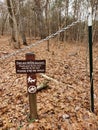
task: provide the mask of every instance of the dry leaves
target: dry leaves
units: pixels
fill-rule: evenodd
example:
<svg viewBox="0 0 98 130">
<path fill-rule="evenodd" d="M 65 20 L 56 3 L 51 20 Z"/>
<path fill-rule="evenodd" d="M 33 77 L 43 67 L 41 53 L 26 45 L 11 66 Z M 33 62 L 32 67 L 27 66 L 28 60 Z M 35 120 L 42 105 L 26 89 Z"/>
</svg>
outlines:
<svg viewBox="0 0 98 130">
<path fill-rule="evenodd" d="M 86 68 L 86 47 L 85 45 L 66 43 L 66 45 L 61 44 L 59 48 L 55 42 L 51 40 L 51 51 L 49 52 L 46 51 L 46 43 L 41 44 L 34 47 L 29 51 L 34 51 L 36 55 L 36 59 L 46 59 L 47 66 L 46 71 L 46 75 L 50 76 L 60 82 L 60 85 L 52 81 L 49 82 L 49 88 L 38 93 L 37 94 L 37 106 L 39 118 L 35 123 L 33 119 L 30 123 L 28 120 L 29 116 L 29 105 L 27 89 L 26 80 L 26 75 L 17 75 L 15 71 L 15 59 L 23 60 L 25 56 L 24 52 L 22 55 L 17 55 L 16 57 L 12 57 L 0 63 L 0 73 L 1 71 L 0 80 L 1 78 L 0 85 L 0 130 L 18 130 L 16 129 L 23 130 L 98 130 L 98 88 L 97 90 L 98 82 L 98 77 L 97 73 L 98 65 L 98 60 L 94 63 L 95 67 L 94 70 L 95 74 L 94 81 L 94 86 L 96 98 L 95 99 L 95 114 L 90 113 L 90 89 L 89 76 L 87 71 L 90 68 Z M 6 37 L 1 37 L 0 42 L 0 46 L 1 50 L 0 52 L 0 56 L 9 54 L 14 51 L 10 47 Z M 39 75 L 37 75 L 38 79 L 38 84 L 42 83 L 44 79 Z M 94 49 L 94 54 L 95 60 L 98 55 L 98 47 Z"/>
</svg>

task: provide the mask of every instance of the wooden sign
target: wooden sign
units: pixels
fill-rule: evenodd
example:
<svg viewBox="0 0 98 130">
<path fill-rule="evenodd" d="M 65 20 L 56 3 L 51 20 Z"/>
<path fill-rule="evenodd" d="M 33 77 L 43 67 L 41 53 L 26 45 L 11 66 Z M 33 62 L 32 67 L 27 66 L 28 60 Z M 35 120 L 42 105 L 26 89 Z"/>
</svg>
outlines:
<svg viewBox="0 0 98 130">
<path fill-rule="evenodd" d="M 21 74 L 27 74 L 27 90 L 29 95 L 29 99 L 30 113 L 30 119 L 36 119 L 38 118 L 37 111 L 37 105 L 36 96 L 37 88 L 36 81 L 37 83 L 36 73 L 45 73 L 46 63 L 46 61 L 44 60 L 35 60 L 35 55 L 32 53 L 27 53 L 26 56 L 26 60 L 16 60 L 15 63 L 16 69 L 16 73 Z"/>
<path fill-rule="evenodd" d="M 46 61 L 44 60 L 33 60 L 35 61 L 31 60 L 17 60 L 15 61 L 16 69 L 16 73 L 22 74 L 33 73 L 45 73 L 46 63 Z"/>
</svg>

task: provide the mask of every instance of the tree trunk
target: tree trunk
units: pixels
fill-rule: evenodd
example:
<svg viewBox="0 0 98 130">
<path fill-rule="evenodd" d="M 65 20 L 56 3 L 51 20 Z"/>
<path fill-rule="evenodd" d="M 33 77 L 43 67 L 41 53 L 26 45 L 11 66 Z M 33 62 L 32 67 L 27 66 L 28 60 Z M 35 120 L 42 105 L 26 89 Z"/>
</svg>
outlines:
<svg viewBox="0 0 98 130">
<path fill-rule="evenodd" d="M 23 40 L 23 45 L 27 45 L 25 46 L 29 45 L 27 44 L 25 32 L 23 32 L 25 31 L 21 32 L 22 42 Z"/>
<path fill-rule="evenodd" d="M 6 14 L 5 18 L 3 18 L 1 31 L 1 34 L 3 37 L 5 25 L 7 18 L 8 14 Z"/>
<path fill-rule="evenodd" d="M 14 26 L 15 35 L 16 41 L 14 45 L 14 47 L 18 49 L 19 48 L 20 48 L 19 35 L 18 26 L 15 15 L 14 8 L 12 1 L 13 0 L 10 0 L 11 7 L 12 13 L 12 17 L 14 25 L 13 28 Z"/>
<path fill-rule="evenodd" d="M 23 43 L 23 45 L 27 45 L 25 46 L 29 45 L 27 43 L 25 32 L 25 22 L 23 16 L 22 18 L 22 15 L 20 19 L 22 24 L 21 23 L 20 30 L 21 36 Z"/>
<path fill-rule="evenodd" d="M 35 16 L 34 23 L 34 37 L 36 40 L 37 35 L 38 37 L 37 32 L 37 23 L 36 14 L 34 10 L 34 18 Z"/>
<path fill-rule="evenodd" d="M 10 1 L 11 0 L 6 0 L 8 8 L 9 16 L 10 14 L 9 21 L 10 25 L 12 32 L 11 31 L 12 35 L 11 40 L 15 42 L 16 42 L 15 36 L 14 33 L 13 25 L 12 12 Z"/>
<path fill-rule="evenodd" d="M 41 39 L 45 38 L 46 37 L 45 26 L 43 16 L 43 11 L 41 5 L 41 0 L 34 0 L 35 2 L 35 11 L 37 15 L 37 19 L 39 23 L 39 32 Z"/>
<path fill-rule="evenodd" d="M 10 18 L 9 19 L 10 25 L 12 29 L 12 40 L 14 41 L 13 45 L 14 43 L 14 47 L 18 49 L 19 48 L 20 48 L 19 36 L 18 27 L 16 19 L 14 10 L 13 1 L 11 0 L 7 0 L 8 12 L 9 10 Z"/>
<path fill-rule="evenodd" d="M 49 28 L 49 16 L 48 18 L 49 14 L 48 16 L 49 9 L 48 8 L 49 0 L 47 0 L 46 3 L 45 10 L 46 22 L 46 31 L 48 33 L 46 33 L 48 37 L 50 33 Z M 49 46 L 50 43 L 48 39 L 47 42 L 47 51 L 50 51 L 50 44 Z"/>
</svg>

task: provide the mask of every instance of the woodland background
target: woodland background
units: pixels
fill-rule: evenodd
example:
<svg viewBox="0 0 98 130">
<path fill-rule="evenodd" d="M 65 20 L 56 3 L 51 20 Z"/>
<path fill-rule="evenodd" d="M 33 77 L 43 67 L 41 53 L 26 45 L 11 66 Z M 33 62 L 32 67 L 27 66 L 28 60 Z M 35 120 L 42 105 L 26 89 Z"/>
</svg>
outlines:
<svg viewBox="0 0 98 130">
<path fill-rule="evenodd" d="M 98 1 L 96 0 L 89 0 L 91 1 L 85 0 L 37 0 L 2 0 L 4 1 L 0 1 L 0 31 L 1 35 L 11 35 L 11 41 L 15 42 L 14 45 L 15 49 L 20 47 L 20 36 L 23 41 L 23 45 L 27 45 L 27 41 L 26 38 L 29 37 L 35 39 L 42 39 L 66 26 L 79 19 L 81 19 L 81 22 L 74 26 L 70 29 L 65 32 L 60 33 L 57 38 L 62 41 L 72 41 L 83 42 L 87 41 L 88 29 L 87 21 L 88 13 L 88 8 L 90 4 L 92 6 L 93 20 L 93 38 L 94 42 L 98 40 L 98 15 Z"/>
</svg>

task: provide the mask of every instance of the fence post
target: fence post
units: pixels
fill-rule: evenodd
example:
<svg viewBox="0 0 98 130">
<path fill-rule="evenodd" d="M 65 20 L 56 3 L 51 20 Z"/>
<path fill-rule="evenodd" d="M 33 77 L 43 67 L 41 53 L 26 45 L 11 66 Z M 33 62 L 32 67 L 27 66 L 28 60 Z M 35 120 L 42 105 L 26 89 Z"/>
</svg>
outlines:
<svg viewBox="0 0 98 130">
<path fill-rule="evenodd" d="M 30 114 L 30 119 L 37 119 L 38 118 L 37 109 L 36 94 L 37 88 L 36 84 L 37 80 L 36 82 L 37 78 L 36 80 L 36 74 L 34 73 L 28 73 L 27 76 L 27 88 L 29 96 L 29 100 Z M 35 54 L 31 53 L 26 53 L 26 60 L 33 61 L 35 60 Z"/>
<path fill-rule="evenodd" d="M 91 89 L 90 87 L 91 91 L 90 89 L 91 97 L 91 111 L 94 112 L 94 94 L 93 81 L 93 55 L 92 44 L 93 46 L 92 39 L 92 9 L 90 6 L 89 8 L 88 12 L 89 10 L 88 23 L 88 32 L 89 36 L 88 34 L 89 46 L 89 62 L 90 66 L 89 64 L 90 68 L 90 81 Z"/>
</svg>

